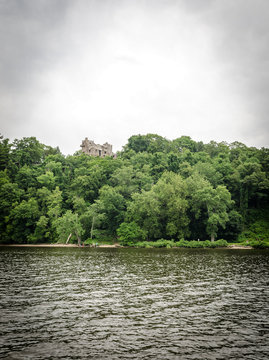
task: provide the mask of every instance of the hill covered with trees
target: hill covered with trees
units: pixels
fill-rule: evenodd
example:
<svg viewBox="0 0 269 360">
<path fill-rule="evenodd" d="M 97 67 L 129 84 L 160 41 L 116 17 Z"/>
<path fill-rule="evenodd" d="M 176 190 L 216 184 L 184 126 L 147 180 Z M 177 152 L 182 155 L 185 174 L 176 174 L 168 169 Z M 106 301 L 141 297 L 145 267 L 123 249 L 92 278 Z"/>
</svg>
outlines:
<svg viewBox="0 0 269 360">
<path fill-rule="evenodd" d="M 1 243 L 25 243 L 66 242 L 68 236 L 73 241 L 85 241 L 90 243 L 91 239 L 119 239 L 123 244 L 134 243 L 140 240 L 156 241 L 160 239 L 189 240 L 224 239 L 230 241 L 246 240 L 260 242 L 269 240 L 268 214 L 269 177 L 269 149 L 265 148 L 259 149 L 236 142 L 231 144 L 211 142 L 207 144 L 196 142 L 186 135 L 171 141 L 155 134 L 133 135 L 115 159 L 108 157 L 103 158 L 91 157 L 78 151 L 72 156 L 63 156 L 58 148 L 53 148 L 42 144 L 34 137 L 24 138 L 10 143 L 8 139 L 1 137 L 0 148 L 0 223 Z"/>
</svg>

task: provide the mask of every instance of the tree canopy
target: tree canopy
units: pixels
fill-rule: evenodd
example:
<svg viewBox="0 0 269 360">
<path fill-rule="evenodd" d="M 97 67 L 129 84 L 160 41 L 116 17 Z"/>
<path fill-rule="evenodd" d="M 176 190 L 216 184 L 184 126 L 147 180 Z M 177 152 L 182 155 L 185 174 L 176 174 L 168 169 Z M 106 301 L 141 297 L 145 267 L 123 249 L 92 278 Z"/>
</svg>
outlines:
<svg viewBox="0 0 269 360">
<path fill-rule="evenodd" d="M 181 136 L 171 141 L 156 134 L 132 135 L 116 158 L 109 157 L 101 158 L 86 155 L 78 151 L 73 156 L 63 156 L 59 149 L 44 145 L 34 137 L 27 137 L 11 142 L 1 135 L 0 140 L 0 243 L 24 243 L 80 241 L 102 237 L 118 239 L 123 243 L 133 242 L 146 239 L 152 241 L 160 239 L 175 240 L 201 240 L 222 238 L 232 242 L 244 235 L 261 238 L 268 237 L 269 153 L 268 149 L 259 149 L 236 142 L 229 144 L 212 141 L 206 144 L 192 140 L 189 136 Z"/>
</svg>

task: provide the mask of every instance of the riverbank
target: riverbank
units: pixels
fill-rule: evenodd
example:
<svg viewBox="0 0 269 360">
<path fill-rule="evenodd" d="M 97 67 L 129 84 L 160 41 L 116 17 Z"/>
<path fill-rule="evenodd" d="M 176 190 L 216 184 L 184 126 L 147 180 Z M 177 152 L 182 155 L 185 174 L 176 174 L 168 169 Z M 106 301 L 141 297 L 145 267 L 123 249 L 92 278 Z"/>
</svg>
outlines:
<svg viewBox="0 0 269 360">
<path fill-rule="evenodd" d="M 55 248 L 53 247 L 69 248 L 80 247 L 76 244 L 1 244 L 0 246 L 9 247 L 50 247 Z M 105 248 L 113 248 L 122 247 L 118 244 L 115 244 L 111 245 L 107 244 L 102 244 L 104 245 L 98 245 L 98 247 Z M 80 246 L 83 247 L 93 247 L 91 246 L 87 245 L 85 246 Z"/>
<path fill-rule="evenodd" d="M 236 244 L 237 245 L 233 244 L 232 245 L 228 245 L 228 247 L 226 248 L 233 249 L 253 249 L 253 248 L 252 246 L 248 246 Z"/>
<path fill-rule="evenodd" d="M 80 247 L 76 244 L 1 244 L 0 246 L 7 247 L 37 247 L 56 248 L 73 248 Z M 252 249 L 254 248 L 250 246 L 246 246 L 238 244 L 234 244 L 230 245 L 226 246 L 228 247 L 223 247 L 223 249 Z M 116 243 L 117 244 L 101 244 L 97 246 L 100 248 L 122 248 L 124 247 L 120 245 Z M 83 247 L 93 247 L 88 245 L 86 246 L 80 246 Z"/>
</svg>

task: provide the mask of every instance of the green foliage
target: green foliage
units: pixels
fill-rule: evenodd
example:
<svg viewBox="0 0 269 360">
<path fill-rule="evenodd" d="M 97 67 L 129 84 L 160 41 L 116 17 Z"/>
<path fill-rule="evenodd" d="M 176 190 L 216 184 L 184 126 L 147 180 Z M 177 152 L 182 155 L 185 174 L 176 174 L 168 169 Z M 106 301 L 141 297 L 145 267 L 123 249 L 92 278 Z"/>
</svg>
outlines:
<svg viewBox="0 0 269 360">
<path fill-rule="evenodd" d="M 166 152 L 169 148 L 169 141 L 166 139 L 156 134 L 152 134 L 142 135 L 138 134 L 140 135 L 135 135 L 129 138 L 128 141 L 127 145 L 125 147 L 125 151 L 130 152 L 128 151 L 132 150 L 136 153 L 141 152 L 147 152 L 151 153 L 160 152 Z"/>
<path fill-rule="evenodd" d="M 150 175 L 150 171 L 148 166 L 144 165 L 139 169 L 135 169 L 133 165 L 125 166 L 115 170 L 111 177 L 110 181 L 112 186 L 126 199 L 130 199 L 132 194 L 137 192 L 141 192 L 143 190 L 150 190 L 152 183 L 152 179 Z"/>
<path fill-rule="evenodd" d="M 175 244 L 173 240 L 170 240 L 160 239 L 156 241 L 141 241 L 134 244 L 133 245 L 134 247 L 141 248 L 170 248 L 175 247 Z"/>
<path fill-rule="evenodd" d="M 131 242 L 133 243 L 141 239 L 144 239 L 146 236 L 145 232 L 134 222 L 127 223 L 123 222 L 119 227 L 117 230 L 117 235 L 119 236 L 119 240 L 121 244 L 122 245 L 126 245 Z"/>
<path fill-rule="evenodd" d="M 161 225 L 159 221 L 160 211 L 160 206 L 158 200 L 155 195 L 153 191 L 142 191 L 142 193 L 137 193 L 133 194 L 131 203 L 130 201 L 127 209 L 126 220 L 129 222 L 133 222 L 137 223 L 140 228 L 145 232 L 147 238 L 155 238 L 160 236 L 161 232 Z"/>
<path fill-rule="evenodd" d="M 226 247 L 228 246 L 228 242 L 225 240 L 221 239 L 213 242 L 208 240 L 204 241 L 200 241 L 190 240 L 192 241 L 180 240 L 180 241 L 175 243 L 176 247 L 191 248 L 211 248 Z"/>
<path fill-rule="evenodd" d="M 211 241 L 214 241 L 216 235 L 219 227 L 225 228 L 225 226 L 229 219 L 228 212 L 229 208 L 231 208 L 233 204 L 230 193 L 226 187 L 222 185 L 218 185 L 215 190 L 212 185 L 204 177 L 197 173 L 194 173 L 194 175 L 187 179 L 189 190 L 190 202 L 192 206 L 192 210 L 195 214 L 196 219 L 200 219 L 199 218 L 203 209 L 207 213 L 206 228 L 207 234 L 211 236 Z"/>
<path fill-rule="evenodd" d="M 67 212 L 56 220 L 55 221 L 56 230 L 58 235 L 59 242 L 66 242 L 70 233 L 73 237 L 76 237 L 79 245 L 81 240 L 80 241 L 81 236 L 84 232 L 84 231 L 78 217 L 78 214 L 74 214 L 71 210 L 68 210 Z"/>
<path fill-rule="evenodd" d="M 36 225 L 40 215 L 40 212 L 38 206 L 37 200 L 32 197 L 29 201 L 24 200 L 19 204 L 15 203 L 9 214 L 6 218 L 7 223 L 8 221 L 7 231 L 8 237 L 15 243 L 27 243 L 32 237 L 34 233 Z"/>
<path fill-rule="evenodd" d="M 255 223 L 250 224 L 247 230 L 243 231 L 240 235 L 238 239 L 239 241 L 245 243 L 243 244 L 248 244 L 254 247 L 265 247 L 265 243 L 269 243 L 269 224 L 268 220 L 262 219 L 254 222 Z"/>
<path fill-rule="evenodd" d="M 0 171 L 2 171 L 6 169 L 8 165 L 9 162 L 11 145 L 9 142 L 9 139 L 4 139 L 4 138 L 1 134 L 0 137 Z"/>
<path fill-rule="evenodd" d="M 44 157 L 44 145 L 39 142 L 35 137 L 25 137 L 21 140 L 15 139 L 12 145 L 11 156 L 11 161 L 15 163 L 18 167 L 21 167 L 25 165 L 31 166 L 35 164 L 40 164 Z"/>
<path fill-rule="evenodd" d="M 244 244 L 249 245 L 252 247 L 256 249 L 264 249 L 269 248 L 269 241 L 257 240 L 252 240 Z"/>
<path fill-rule="evenodd" d="M 43 186 L 51 190 L 54 189 L 55 185 L 55 178 L 53 172 L 49 171 L 45 172 L 47 173 L 41 175 L 37 177 L 37 181 Z"/>
<path fill-rule="evenodd" d="M 202 241 L 189 241 L 182 239 L 178 242 L 174 242 L 174 240 L 168 240 L 160 239 L 156 241 L 141 241 L 134 243 L 128 243 L 129 246 L 133 246 L 139 248 L 172 248 L 176 247 L 181 248 L 218 248 L 227 247 L 229 243 L 225 240 L 221 239 L 214 242 L 208 241 L 210 240 Z"/>
<path fill-rule="evenodd" d="M 187 233 L 188 219 L 186 213 L 188 205 L 186 198 L 187 192 L 187 187 L 180 175 L 172 173 L 165 172 L 155 185 L 153 185 L 150 191 L 134 194 L 132 198 L 132 202 L 129 203 L 127 210 L 127 220 L 136 222 L 145 233 L 148 238 L 155 239 L 161 236 L 166 236 L 171 237 L 175 236 L 180 237 Z"/>
<path fill-rule="evenodd" d="M 269 159 L 269 149 L 250 148 L 238 142 L 230 144 L 211 141 L 208 145 L 195 141 L 187 136 L 182 136 L 170 141 L 156 134 L 130 136 L 124 149 L 116 155 L 118 159 L 90 157 L 78 151 L 72 156 L 63 156 L 58 149 L 42 144 L 34 137 L 17 139 L 12 143 L 0 136 L 0 243 L 30 243 L 66 241 L 72 231 L 73 236 L 69 241 L 116 241 L 118 235 L 120 243 L 146 247 L 172 247 L 181 245 L 185 247 L 206 247 L 222 246 L 219 241 L 213 241 L 205 240 L 209 237 L 213 240 L 218 236 L 233 242 L 237 240 L 255 247 L 265 247 L 268 242 Z M 199 239 L 204 241 L 193 242 L 187 239 Z"/>
<path fill-rule="evenodd" d="M 116 231 L 120 224 L 124 219 L 124 215 L 125 207 L 126 203 L 124 198 L 117 190 L 110 186 L 106 185 L 100 189 L 100 195 L 98 200 L 96 200 L 96 209 L 98 214 L 102 216 L 101 225 L 102 228 L 106 228 L 111 234 L 116 234 Z"/>
</svg>

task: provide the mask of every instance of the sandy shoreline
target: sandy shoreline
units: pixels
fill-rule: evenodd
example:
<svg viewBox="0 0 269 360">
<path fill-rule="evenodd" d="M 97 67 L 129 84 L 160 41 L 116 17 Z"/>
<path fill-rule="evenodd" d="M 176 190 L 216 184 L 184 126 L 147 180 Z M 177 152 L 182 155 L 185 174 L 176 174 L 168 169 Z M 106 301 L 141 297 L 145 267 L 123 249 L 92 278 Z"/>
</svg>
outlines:
<svg viewBox="0 0 269 360">
<path fill-rule="evenodd" d="M 1 244 L 0 246 L 9 247 L 53 247 L 51 248 L 57 247 L 70 248 L 70 247 L 74 248 L 75 247 L 80 247 L 76 244 Z M 98 245 L 98 247 L 105 248 L 112 248 L 121 247 L 117 244 L 113 244 L 115 245 Z M 91 247 L 89 246 L 85 246 L 86 247 Z M 83 246 L 81 246 L 81 247 L 85 247 Z"/>
<path fill-rule="evenodd" d="M 70 247 L 74 248 L 78 248 L 79 246 L 76 244 L 0 244 L 0 246 L 5 247 L 42 247 L 59 248 L 57 247 L 64 248 L 70 248 Z M 239 245 L 232 244 L 234 245 L 228 245 L 228 247 L 222 249 L 254 249 L 250 246 Z M 106 244 L 102 245 L 98 245 L 99 248 L 121 248 L 123 247 L 118 244 L 114 244 L 112 245 Z M 87 245 L 89 246 L 84 246 L 88 248 L 91 246 Z"/>
<path fill-rule="evenodd" d="M 250 246 L 240 245 L 228 245 L 228 248 L 231 249 L 252 249 L 254 248 Z"/>
</svg>

